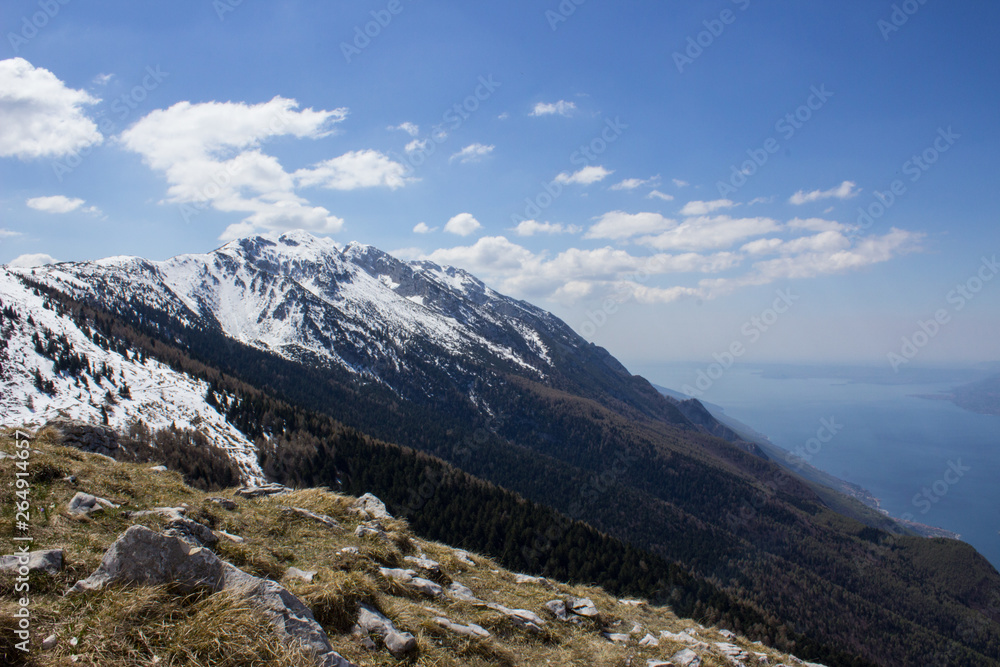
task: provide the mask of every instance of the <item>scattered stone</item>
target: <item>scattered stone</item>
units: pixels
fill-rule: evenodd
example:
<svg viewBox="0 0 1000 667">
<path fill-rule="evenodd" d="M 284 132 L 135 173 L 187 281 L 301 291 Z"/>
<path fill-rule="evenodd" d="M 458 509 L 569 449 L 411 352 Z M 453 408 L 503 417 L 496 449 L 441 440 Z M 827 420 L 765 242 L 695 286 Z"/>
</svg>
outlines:
<svg viewBox="0 0 1000 667">
<path fill-rule="evenodd" d="M 348 546 L 340 549 L 337 553 L 344 554 L 357 555 L 360 553 L 358 548 L 353 546 Z"/>
<path fill-rule="evenodd" d="M 646 604 L 644 600 L 626 599 L 619 599 L 618 602 L 621 605 L 626 606 L 637 607 Z"/>
<path fill-rule="evenodd" d="M 227 498 L 221 497 L 208 497 L 205 501 L 218 504 L 224 509 L 229 511 L 233 511 L 237 509 L 237 504 L 232 500 Z"/>
<path fill-rule="evenodd" d="M 554 599 L 545 603 L 545 607 L 560 621 L 568 621 L 569 617 L 567 613 L 567 608 L 565 602 L 560 599 Z"/>
<path fill-rule="evenodd" d="M 702 663 L 701 659 L 692 649 L 684 649 L 674 654 L 670 659 L 670 663 L 679 667 L 700 667 Z"/>
<path fill-rule="evenodd" d="M 443 627 L 457 634 L 470 637 L 478 637 L 483 638 L 490 637 L 491 633 L 477 624 L 471 623 L 464 625 L 456 623 L 445 617 L 437 617 L 433 620 Z"/>
<path fill-rule="evenodd" d="M 405 556 L 404 561 L 411 563 L 420 569 L 434 576 L 440 576 L 442 572 L 439 563 L 426 557 Z"/>
<path fill-rule="evenodd" d="M 724 629 L 718 631 L 720 635 L 727 639 L 734 639 L 736 636 L 734 632 Z"/>
<path fill-rule="evenodd" d="M 748 653 L 739 647 L 731 643 L 717 642 L 715 644 L 716 649 L 726 657 L 736 661 L 744 661 L 749 657 Z"/>
<path fill-rule="evenodd" d="M 443 594 L 443 588 L 438 584 L 434 582 L 423 578 L 417 577 L 415 571 L 396 568 L 383 568 L 379 571 L 386 577 L 391 578 L 405 585 L 411 589 L 422 594 L 432 597 L 437 597 Z"/>
<path fill-rule="evenodd" d="M 251 498 L 267 497 L 280 494 L 289 493 L 293 490 L 276 482 L 259 486 L 247 486 L 237 489 L 235 493 L 238 497 L 253 499 Z"/>
<path fill-rule="evenodd" d="M 359 608 L 359 615 L 355 627 L 356 634 L 375 634 L 381 637 L 386 647 L 394 657 L 401 658 L 416 648 L 417 644 L 416 638 L 408 632 L 400 632 L 387 617 L 367 605 L 361 604 Z"/>
<path fill-rule="evenodd" d="M 305 571 L 295 567 L 290 567 L 286 570 L 285 577 L 295 578 L 303 580 L 311 583 L 317 572 L 315 571 Z"/>
<path fill-rule="evenodd" d="M 471 556 L 467 551 L 455 549 L 453 553 L 456 559 L 463 563 L 471 566 L 475 566 L 475 563 Z"/>
<path fill-rule="evenodd" d="M 332 649 L 327 635 L 306 606 L 285 588 L 274 582 L 253 576 L 220 559 L 209 549 L 193 547 L 180 538 L 159 534 L 143 526 L 132 526 L 114 542 L 104 555 L 100 567 L 88 578 L 77 582 L 67 593 L 72 594 L 101 589 L 107 584 L 122 583 L 145 585 L 171 584 L 186 592 L 206 587 L 213 591 L 229 591 L 258 605 L 274 625 L 279 635 L 290 641 L 300 642 L 314 652 L 321 667 L 356 667 Z"/>
<path fill-rule="evenodd" d="M 67 506 L 67 511 L 73 515 L 89 515 L 107 508 L 117 508 L 119 506 L 106 499 L 93 496 L 82 492 L 77 492 L 69 502 Z"/>
<path fill-rule="evenodd" d="M 372 537 L 380 538 L 387 541 L 389 540 L 388 535 L 379 527 L 375 527 L 361 523 L 355 530 L 354 535 L 359 538 Z"/>
<path fill-rule="evenodd" d="M 43 571 L 51 575 L 56 575 L 63 569 L 64 552 L 61 548 L 52 550 L 42 550 L 16 555 L 6 555 L 0 556 L 0 571 L 7 572 L 16 572 L 23 567 L 27 567 L 27 571 Z"/>
<path fill-rule="evenodd" d="M 361 513 L 366 514 L 369 518 L 376 519 L 393 519 L 392 515 L 388 512 L 384 503 L 371 493 L 365 493 L 352 504 L 351 508 Z"/>
<path fill-rule="evenodd" d="M 168 470 L 167 466 L 162 465 L 159 465 L 149 468 L 150 471 L 159 472 L 167 472 Z"/>
<path fill-rule="evenodd" d="M 245 539 L 243 537 L 231 534 L 225 531 L 219 530 L 216 533 L 231 542 L 239 544 L 245 542 Z"/>
<path fill-rule="evenodd" d="M 502 613 L 518 626 L 536 633 L 541 633 L 545 622 L 536 614 L 528 610 L 520 609 L 511 609 L 496 603 L 484 603 L 483 606 Z"/>
<path fill-rule="evenodd" d="M 617 643 L 624 643 L 629 640 L 629 636 L 625 634 L 619 633 L 601 632 L 602 636 L 609 641 Z"/>
<path fill-rule="evenodd" d="M 58 638 L 55 634 L 51 634 L 42 641 L 41 646 L 42 650 L 50 650 L 56 646 L 58 642 Z"/>
<path fill-rule="evenodd" d="M 448 596 L 456 600 L 473 603 L 478 603 L 482 601 L 475 596 L 469 588 L 457 582 L 453 582 L 446 590 Z"/>
<path fill-rule="evenodd" d="M 659 647 L 659 640 L 655 638 L 652 634 L 648 633 L 639 641 L 639 645 L 645 647 Z"/>
<path fill-rule="evenodd" d="M 520 584 L 540 584 L 544 585 L 549 584 L 548 580 L 543 577 L 540 577 L 517 573 L 515 576 L 515 583 Z"/>
<path fill-rule="evenodd" d="M 138 510 L 125 513 L 127 517 L 132 518 L 147 516 L 160 516 L 170 521 L 179 520 L 183 518 L 187 511 L 187 507 L 182 506 L 178 507 L 159 507 L 147 510 Z"/>
<path fill-rule="evenodd" d="M 646 667 L 674 667 L 673 663 L 650 658 L 651 659 L 647 659 Z"/>
<path fill-rule="evenodd" d="M 74 647 L 75 647 L 79 644 L 79 640 L 78 637 L 73 637 L 69 640 L 69 644 Z"/>
<path fill-rule="evenodd" d="M 68 475 L 68 476 L 61 478 L 61 481 L 67 482 L 67 483 L 75 485 L 77 481 L 77 479 L 75 475 Z"/>
<path fill-rule="evenodd" d="M 302 508 L 294 507 L 282 507 L 282 513 L 289 516 L 295 516 L 305 518 L 321 524 L 333 530 L 340 531 L 342 526 L 334 519 L 326 515 L 321 515 Z"/>
<path fill-rule="evenodd" d="M 571 596 L 566 599 L 567 610 L 579 616 L 590 618 L 596 618 L 600 614 L 592 601 L 588 598 L 576 598 Z"/>
<path fill-rule="evenodd" d="M 629 633 L 631 635 L 639 635 L 645 633 L 643 628 L 639 623 L 635 623 Z"/>
</svg>

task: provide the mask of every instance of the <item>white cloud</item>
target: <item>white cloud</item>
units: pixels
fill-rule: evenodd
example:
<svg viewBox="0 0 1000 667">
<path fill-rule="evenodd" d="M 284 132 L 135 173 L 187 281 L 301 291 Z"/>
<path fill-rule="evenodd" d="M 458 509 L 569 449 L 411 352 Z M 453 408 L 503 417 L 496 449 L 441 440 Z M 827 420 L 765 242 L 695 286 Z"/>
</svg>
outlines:
<svg viewBox="0 0 1000 667">
<path fill-rule="evenodd" d="M 790 197 L 789 202 L 795 205 L 800 205 L 821 200 L 830 198 L 845 199 L 851 198 L 860 193 L 860 189 L 856 189 L 856 183 L 852 181 L 844 181 L 838 186 L 825 191 L 817 190 L 807 192 L 800 190 Z"/>
<path fill-rule="evenodd" d="M 96 75 L 92 81 L 96 85 L 106 85 L 114 78 L 114 74 L 110 73 L 103 73 Z"/>
<path fill-rule="evenodd" d="M 427 234 L 437 230 L 437 227 L 430 227 L 424 222 L 418 222 L 414 227 L 412 231 L 418 234 Z"/>
<path fill-rule="evenodd" d="M 414 139 L 407 143 L 404 149 L 407 153 L 420 152 L 425 152 L 431 142 L 429 139 Z"/>
<path fill-rule="evenodd" d="M 731 208 L 739 205 L 729 199 L 721 199 L 712 201 L 690 201 L 681 209 L 680 214 L 684 216 L 701 216 L 708 215 L 717 210 Z"/>
<path fill-rule="evenodd" d="M 42 68 L 36 68 L 21 57 L 0 61 L 0 156 L 12 156 L 22 159 L 64 156 L 89 146 L 101 143 L 103 138 L 95 123 L 85 115 L 84 108 L 101 101 L 86 92 L 69 88 L 51 72 Z"/>
<path fill-rule="evenodd" d="M 650 199 L 659 199 L 665 201 L 670 201 L 674 200 L 674 196 L 664 193 L 656 189 L 655 189 L 645 196 Z"/>
<path fill-rule="evenodd" d="M 397 130 L 404 131 L 412 137 L 416 137 L 419 133 L 419 126 L 411 122 L 406 121 L 396 126 L 390 126 L 386 129 L 393 130 Z"/>
<path fill-rule="evenodd" d="M 809 218 L 807 219 L 795 218 L 787 223 L 787 227 L 792 230 L 802 230 L 819 232 L 828 231 L 844 231 L 850 228 L 848 226 L 838 222 L 819 218 Z"/>
<path fill-rule="evenodd" d="M 47 254 L 41 253 L 23 254 L 11 261 L 8 265 L 12 267 L 29 268 L 58 263 L 58 260 Z"/>
<path fill-rule="evenodd" d="M 165 175 L 169 185 L 165 202 L 186 205 L 192 210 L 191 203 L 207 204 L 218 211 L 244 213 L 247 217 L 227 228 L 219 238 L 226 240 L 261 231 L 283 231 L 300 227 L 322 235 L 339 231 L 344 221 L 321 207 L 313 207 L 295 192 L 297 178 L 285 171 L 277 159 L 262 152 L 260 145 L 265 140 L 280 136 L 315 139 L 332 134 L 333 125 L 346 119 L 347 109 L 321 110 L 306 109 L 299 111 L 296 100 L 276 97 L 268 102 L 252 105 L 231 102 L 177 103 L 169 108 L 153 111 L 120 135 L 122 146 L 143 156 L 144 163 Z M 373 176 L 372 170 L 384 165 L 372 156 L 340 156 L 344 160 L 301 170 L 300 179 L 329 187 L 359 187 L 370 183 L 381 184 L 392 175 Z M 343 176 L 338 167 L 359 167 L 359 173 Z"/>
<path fill-rule="evenodd" d="M 502 121 L 507 120 L 510 116 L 509 112 L 503 112 L 497 116 L 497 119 Z"/>
<path fill-rule="evenodd" d="M 319 186 L 330 189 L 345 190 L 384 186 L 394 190 L 413 180 L 406 177 L 407 168 L 402 164 L 394 161 L 376 150 L 368 150 L 352 151 L 320 163 L 310 168 L 297 170 L 294 175 L 300 186 Z"/>
<path fill-rule="evenodd" d="M 777 231 L 781 226 L 772 219 L 760 217 L 754 218 L 733 218 L 723 215 L 714 217 L 704 216 L 686 219 L 682 224 L 656 235 L 643 237 L 637 242 L 660 250 L 701 250 L 727 248 L 744 239 Z"/>
<path fill-rule="evenodd" d="M 535 105 L 530 115 L 533 116 L 556 115 L 568 116 L 577 108 L 574 102 L 560 100 L 554 103 L 548 103 L 540 102 Z"/>
<path fill-rule="evenodd" d="M 461 213 L 448 220 L 444 227 L 444 231 L 462 236 L 467 236 L 482 228 L 482 224 L 469 213 Z"/>
<path fill-rule="evenodd" d="M 11 238 L 20 236 L 24 235 L 22 233 L 2 228 L 0 228 L 0 238 Z"/>
<path fill-rule="evenodd" d="M 610 187 L 611 190 L 619 191 L 622 190 L 633 190 L 641 186 L 652 185 L 659 181 L 659 177 L 652 177 L 654 178 L 647 179 L 631 178 L 625 179 Z"/>
<path fill-rule="evenodd" d="M 590 239 L 625 239 L 642 234 L 651 234 L 672 228 L 677 224 L 675 220 L 669 219 L 657 213 L 645 212 L 630 214 L 620 211 L 612 211 L 602 215 L 595 224 L 589 228 L 584 237 Z"/>
<path fill-rule="evenodd" d="M 71 198 L 61 195 L 37 197 L 26 200 L 26 205 L 32 209 L 48 213 L 54 213 L 58 214 L 71 212 L 77 209 L 86 202 L 82 199 L 78 198 Z"/>
<path fill-rule="evenodd" d="M 689 186 L 690 184 L 689 182 L 679 179 L 674 178 L 672 182 L 676 187 L 681 188 Z"/>
<path fill-rule="evenodd" d="M 486 145 L 478 143 L 472 143 L 450 157 L 449 161 L 459 160 L 461 163 L 478 162 L 491 153 L 495 147 L 494 145 Z"/>
<path fill-rule="evenodd" d="M 532 236 L 538 234 L 550 234 L 577 233 L 582 230 L 579 226 L 573 225 L 564 225 L 561 223 L 539 222 L 534 220 L 523 220 L 512 230 L 519 236 Z"/>
<path fill-rule="evenodd" d="M 772 203 L 776 197 L 770 196 L 772 197 L 757 197 L 751 200 L 747 205 L 750 206 L 758 204 L 765 204 Z"/>
<path fill-rule="evenodd" d="M 574 184 L 589 185 L 602 180 L 614 172 L 608 170 L 601 166 L 587 166 L 574 173 L 562 172 L 555 177 L 554 182 L 562 184 Z"/>
<path fill-rule="evenodd" d="M 779 254 L 786 255 L 808 253 L 829 253 L 848 249 L 851 243 L 842 233 L 835 231 L 825 231 L 814 235 L 787 240 L 773 238 L 761 239 L 745 244 L 740 250 L 750 255 Z"/>
</svg>

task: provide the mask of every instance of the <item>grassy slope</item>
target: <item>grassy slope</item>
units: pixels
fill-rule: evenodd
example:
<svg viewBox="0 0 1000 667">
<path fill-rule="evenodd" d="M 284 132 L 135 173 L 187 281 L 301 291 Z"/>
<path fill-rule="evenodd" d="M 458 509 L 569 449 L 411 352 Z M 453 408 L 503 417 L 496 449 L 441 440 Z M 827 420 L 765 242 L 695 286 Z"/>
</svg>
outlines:
<svg viewBox="0 0 1000 667">
<path fill-rule="evenodd" d="M 684 646 L 667 641 L 655 648 L 639 648 L 637 634 L 626 644 L 612 644 L 601 637 L 596 626 L 559 623 L 545 613 L 543 603 L 558 596 L 572 595 L 592 597 L 612 631 L 627 633 L 637 624 L 650 633 L 695 628 L 706 641 L 726 641 L 720 634 L 676 617 L 666 607 L 624 605 L 598 588 L 558 584 L 516 583 L 514 575 L 486 557 L 475 556 L 475 567 L 461 562 L 450 547 L 416 538 L 402 521 L 387 522 L 392 545 L 356 538 L 352 531 L 360 519 L 347 510 L 353 498 L 317 489 L 300 490 L 288 495 L 262 500 L 237 500 L 237 510 L 227 511 L 205 499 L 212 495 L 233 496 L 231 490 L 211 495 L 186 486 L 178 473 L 150 473 L 148 464 L 111 463 L 106 458 L 56 446 L 48 432 L 37 435 L 31 460 L 34 548 L 65 548 L 65 569 L 54 578 L 38 572 L 31 577 L 34 649 L 28 664 L 118 666 L 142 664 L 179 665 L 310 665 L 303 654 L 283 647 L 253 608 L 224 594 L 179 596 L 164 587 L 117 588 L 65 598 L 61 592 L 96 569 L 106 548 L 129 526 L 139 522 L 157 530 L 163 522 L 156 516 L 128 519 L 126 511 L 187 503 L 189 517 L 247 539 L 242 545 L 222 540 L 216 551 L 225 559 L 258 576 L 281 579 L 289 565 L 319 572 L 313 583 L 285 579 L 282 583 L 309 605 L 330 636 L 336 650 L 360 665 L 399 665 L 385 650 L 368 651 L 347 633 L 359 600 L 375 604 L 401 628 L 418 637 L 419 652 L 410 665 L 611 665 L 644 664 L 647 658 L 666 658 Z M 420 551 L 442 564 L 443 582 L 460 581 L 482 599 L 534 611 L 549 619 L 541 637 L 519 630 L 497 612 L 456 601 L 415 597 L 379 574 L 378 566 L 403 566 L 402 556 Z M 122 505 L 87 518 L 72 518 L 62 510 L 77 490 L 84 490 Z M 464 640 L 441 629 L 431 619 L 441 614 L 457 622 L 476 622 L 494 633 L 489 639 Z M 345 529 L 336 533 L 307 521 L 290 520 L 279 511 L 287 504 L 334 516 Z M 12 578 L 0 576 L 0 618 L 8 618 L 15 608 Z M 12 520 L 13 489 L 5 484 L 0 493 L 4 523 Z M 771 665 L 788 657 L 739 638 L 744 649 L 767 654 Z M 36 644 L 52 632 L 60 638 L 56 648 L 43 652 Z M 0 435 L 0 450 L 13 451 L 10 432 Z M 4 626 L 0 654 L 9 649 L 10 630 Z M 707 656 L 703 665 L 715 667 L 725 664 L 720 657 Z M 337 554 L 344 546 L 357 546 L 359 555 Z M 74 474 L 75 484 L 61 479 Z"/>
</svg>

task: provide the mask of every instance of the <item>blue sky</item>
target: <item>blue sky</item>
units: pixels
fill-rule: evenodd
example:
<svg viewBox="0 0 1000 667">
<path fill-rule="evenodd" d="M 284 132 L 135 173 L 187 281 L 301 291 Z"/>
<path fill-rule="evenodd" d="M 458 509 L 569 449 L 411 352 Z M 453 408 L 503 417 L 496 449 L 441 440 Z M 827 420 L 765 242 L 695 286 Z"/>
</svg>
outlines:
<svg viewBox="0 0 1000 667">
<path fill-rule="evenodd" d="M 211 249 L 236 236 L 301 228 L 345 242 L 358 240 L 408 258 L 428 258 L 469 269 L 498 289 L 546 307 L 637 370 L 662 361 L 712 361 L 740 349 L 734 360 L 862 362 L 895 367 L 1000 360 L 1000 281 L 991 260 L 998 249 L 999 49 L 994 33 L 1000 13 L 996 3 L 892 2 L 768 3 L 758 1 L 608 3 L 597 0 L 469 3 L 404 0 L 339 3 L 245 0 L 160 3 L 7 0 L 0 11 L 0 262 L 26 263 L 132 254 L 156 259 Z"/>
</svg>

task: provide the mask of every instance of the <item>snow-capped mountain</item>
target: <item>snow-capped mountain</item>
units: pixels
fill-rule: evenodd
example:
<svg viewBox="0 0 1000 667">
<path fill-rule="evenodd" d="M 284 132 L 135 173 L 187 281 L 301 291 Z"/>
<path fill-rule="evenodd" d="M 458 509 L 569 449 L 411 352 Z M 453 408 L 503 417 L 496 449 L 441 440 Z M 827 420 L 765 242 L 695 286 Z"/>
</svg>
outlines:
<svg viewBox="0 0 1000 667">
<path fill-rule="evenodd" d="M 198 429 L 227 452 L 246 480 L 251 482 L 263 479 L 253 444 L 220 413 L 206 402 L 207 383 L 176 371 L 156 360 L 135 355 L 114 346 L 94 332 L 85 330 L 6 269 L 0 267 L 0 305 L 3 310 L 0 326 L 0 424 L 7 426 L 39 426 L 57 418 L 68 418 L 94 423 L 105 423 L 119 431 L 126 430 L 131 422 L 141 421 L 152 430 L 173 426 Z"/>
<path fill-rule="evenodd" d="M 305 364 L 346 370 L 362 381 L 380 383 L 405 399 L 423 400 L 444 392 L 459 392 L 488 413 L 482 389 L 500 374 L 511 373 L 540 382 L 562 383 L 588 365 L 602 387 L 632 380 L 630 374 L 604 351 L 587 343 L 556 317 L 529 304 L 499 294 L 465 271 L 426 262 L 404 262 L 373 247 L 352 243 L 345 246 L 300 231 L 236 240 L 208 254 L 184 255 L 160 262 L 124 257 L 19 270 L 21 274 L 83 300 L 94 300 L 114 312 L 131 312 L 140 307 L 165 314 L 184 326 L 216 328 L 239 342 Z"/>
</svg>

